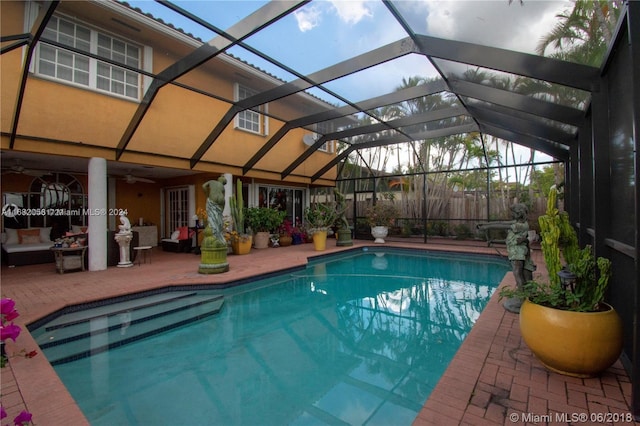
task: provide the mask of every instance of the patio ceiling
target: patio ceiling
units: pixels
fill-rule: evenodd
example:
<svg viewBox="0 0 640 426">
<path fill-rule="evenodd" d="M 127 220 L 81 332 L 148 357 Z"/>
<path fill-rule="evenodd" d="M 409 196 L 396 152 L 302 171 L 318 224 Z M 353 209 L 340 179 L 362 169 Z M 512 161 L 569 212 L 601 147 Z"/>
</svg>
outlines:
<svg viewBox="0 0 640 426">
<path fill-rule="evenodd" d="M 245 15 L 235 22 L 225 12 L 228 2 L 151 2 L 111 3 L 111 8 L 142 12 L 145 19 L 152 17 L 182 28 L 181 33 L 195 34 L 193 51 L 170 65 L 156 75 L 137 69 L 141 74 L 151 76 L 153 80 L 114 148 L 114 160 L 122 160 L 152 107 L 161 101 L 158 95 L 168 85 L 225 100 L 229 108 L 221 119 L 208 122 L 209 133 L 204 139 L 187 141 L 192 149 L 188 159 L 191 168 L 208 161 L 207 154 L 239 111 L 286 102 L 302 92 L 327 103 L 324 107 L 269 115 L 285 123 L 241 166 L 245 175 L 293 129 L 305 128 L 321 136 L 304 153 L 278 172 L 284 179 L 328 140 L 340 140 L 344 149 L 325 166 L 309 175 L 312 183 L 354 151 L 375 146 L 406 144 L 447 136 L 478 132 L 531 148 L 563 161 L 569 159 L 569 149 L 575 142 L 593 91 L 597 91 L 600 70 L 594 67 L 545 57 L 533 53 L 529 44 L 520 51 L 515 39 L 540 37 L 550 31 L 550 27 L 538 25 L 537 34 L 523 27 L 522 34 L 503 35 L 506 28 L 495 25 L 496 13 L 502 13 L 504 25 L 510 20 L 560 13 L 567 2 L 451 2 L 391 1 L 353 2 L 368 9 L 367 26 L 346 22 L 335 31 L 346 33 L 335 38 L 328 34 L 313 45 L 306 41 L 308 31 L 300 31 L 300 19 L 332 4 L 317 1 L 241 2 Z M 254 95 L 239 101 L 225 99 L 209 87 L 195 87 L 186 83 L 189 72 L 228 55 L 266 73 L 272 83 Z M 62 3 L 67 11 L 77 2 L 54 2 L 43 7 L 30 34 L 13 36 L 14 44 L 3 44 L 2 54 L 27 43 L 30 47 L 26 56 L 31 57 L 34 45 L 29 40 L 39 40 L 46 22 Z M 429 103 L 434 96 L 447 96 L 455 100 L 454 105 L 401 117 L 382 114 L 383 109 L 419 99 Z M 581 93 L 583 101 L 579 105 L 567 104 L 535 91 L 528 93 L 515 85 L 516 80 Z M 9 142 L 11 150 L 17 137 L 22 103 L 28 72 L 25 68 Z M 456 26 L 448 31 L 450 38 L 443 37 L 430 20 L 436 14 L 448 17 Z M 403 81 L 415 76 L 428 78 L 419 85 L 399 89 Z M 314 125 L 334 122 L 334 131 L 322 135 Z M 342 44 L 345 37 L 351 36 L 352 44 L 347 48 Z M 385 29 L 384 33 L 373 32 L 381 23 Z M 480 28 L 470 32 L 470 20 Z M 368 123 L 354 118 L 369 117 Z M 54 40 L 42 40 L 60 47 Z"/>
</svg>

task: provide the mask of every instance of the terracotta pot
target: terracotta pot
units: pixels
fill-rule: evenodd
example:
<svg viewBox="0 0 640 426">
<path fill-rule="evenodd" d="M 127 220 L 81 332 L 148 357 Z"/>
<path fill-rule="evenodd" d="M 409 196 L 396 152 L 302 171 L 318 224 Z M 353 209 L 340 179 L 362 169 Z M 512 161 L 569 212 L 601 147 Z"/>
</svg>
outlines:
<svg viewBox="0 0 640 426">
<path fill-rule="evenodd" d="M 520 310 L 519 318 L 522 338 L 534 354 L 548 369 L 561 374 L 577 377 L 592 377 L 609 368 L 619 357 L 622 351 L 623 337 L 622 322 L 618 314 L 610 305 L 605 305 L 610 309 L 600 312 L 577 312 L 561 310 L 543 306 L 525 300 Z"/>
<path fill-rule="evenodd" d="M 270 233 L 268 232 L 257 232 L 254 236 L 253 240 L 253 244 L 254 248 L 259 249 L 269 248 L 270 237 Z"/>
<path fill-rule="evenodd" d="M 286 235 L 280 235 L 279 238 L 279 243 L 281 247 L 289 246 L 292 244 L 293 240 L 292 236 Z"/>
</svg>

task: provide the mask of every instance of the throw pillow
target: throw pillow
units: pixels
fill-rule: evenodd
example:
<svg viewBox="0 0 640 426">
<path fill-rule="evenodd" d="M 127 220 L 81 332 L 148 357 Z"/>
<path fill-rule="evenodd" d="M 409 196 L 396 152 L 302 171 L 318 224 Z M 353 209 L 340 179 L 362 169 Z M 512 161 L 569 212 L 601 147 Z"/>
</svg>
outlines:
<svg viewBox="0 0 640 426">
<path fill-rule="evenodd" d="M 5 232 L 7 236 L 6 239 L 6 244 L 19 244 L 18 234 L 16 229 L 9 228 L 5 228 Z"/>
<path fill-rule="evenodd" d="M 22 237 L 21 244 L 38 244 L 41 242 L 40 237 L 39 235 L 25 235 L 23 236 Z"/>
<path fill-rule="evenodd" d="M 181 231 L 177 230 L 173 232 L 170 237 L 171 240 L 179 240 L 180 232 Z"/>
<path fill-rule="evenodd" d="M 75 234 L 87 233 L 86 232 L 88 227 L 87 226 L 73 225 L 71 231 Z"/>
<path fill-rule="evenodd" d="M 189 238 L 189 233 L 187 225 L 182 227 L 177 228 L 180 232 L 178 240 L 185 240 Z"/>
<path fill-rule="evenodd" d="M 18 236 L 18 240 L 19 244 L 23 244 L 23 238 L 26 236 L 36 236 L 38 239 L 38 243 L 40 239 L 40 230 L 36 228 L 32 229 L 21 229 L 17 230 Z"/>
<path fill-rule="evenodd" d="M 52 242 L 50 238 L 51 229 L 53 229 L 50 227 L 43 227 L 38 229 L 40 229 L 40 242 L 44 242 L 42 243 L 48 242 Z"/>
</svg>

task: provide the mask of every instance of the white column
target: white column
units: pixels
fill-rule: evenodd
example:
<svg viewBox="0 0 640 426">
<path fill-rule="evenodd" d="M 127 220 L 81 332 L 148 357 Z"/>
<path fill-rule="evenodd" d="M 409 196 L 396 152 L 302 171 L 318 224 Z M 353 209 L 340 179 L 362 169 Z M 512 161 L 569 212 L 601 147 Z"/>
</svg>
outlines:
<svg viewBox="0 0 640 426">
<path fill-rule="evenodd" d="M 89 255 L 89 271 L 98 271 L 107 269 L 107 195 L 107 164 L 105 158 L 91 158 L 88 167 L 88 207 L 92 213 L 89 217 L 88 225 Z"/>
</svg>

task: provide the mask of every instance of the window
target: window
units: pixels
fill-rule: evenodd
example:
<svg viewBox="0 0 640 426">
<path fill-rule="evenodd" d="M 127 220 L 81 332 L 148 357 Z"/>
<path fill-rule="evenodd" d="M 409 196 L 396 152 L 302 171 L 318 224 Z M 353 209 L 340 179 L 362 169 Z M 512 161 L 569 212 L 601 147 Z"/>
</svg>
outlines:
<svg viewBox="0 0 640 426">
<path fill-rule="evenodd" d="M 266 111 L 266 104 L 253 110 L 244 110 L 237 114 L 235 126 L 241 129 L 260 134 L 267 134 L 268 130 L 267 124 L 267 117 L 260 112 Z M 238 101 L 248 98 L 258 93 L 258 92 L 242 85 L 236 84 L 235 88 L 236 90 L 235 99 Z"/>
<path fill-rule="evenodd" d="M 75 176 L 64 173 L 54 173 L 34 178 L 27 192 L 2 193 L 2 205 L 15 204 L 19 207 L 29 209 L 40 212 L 44 209 L 53 209 L 51 216 L 47 211 L 36 214 L 16 216 L 12 218 L 3 217 L 4 227 L 15 228 L 44 227 L 57 227 L 62 232 L 70 230 L 72 225 L 86 225 L 87 217 L 82 214 L 87 205 L 87 196 L 82 185 Z M 63 211 L 69 214 L 59 214 Z"/>
<path fill-rule="evenodd" d="M 140 77 L 138 73 L 98 60 L 48 44 L 44 40 L 49 40 L 117 62 L 135 68 L 140 68 L 141 48 L 126 42 L 75 23 L 67 19 L 53 16 L 49 22 L 44 32 L 38 49 L 36 67 L 37 74 L 69 82 L 94 89 L 134 99 L 139 99 L 140 87 Z"/>
<path fill-rule="evenodd" d="M 332 133 L 334 128 L 333 123 L 329 122 L 319 122 L 321 123 L 316 123 L 315 127 L 317 133 L 315 138 L 318 139 L 325 134 Z M 318 150 L 323 151 L 329 153 L 334 153 L 334 142 L 335 141 L 331 140 L 324 143 Z"/>
<path fill-rule="evenodd" d="M 259 198 L 258 203 L 258 207 L 270 207 L 287 213 L 286 218 L 290 220 L 293 224 L 301 223 L 303 216 L 303 205 L 305 190 L 301 189 L 280 187 L 276 186 L 264 186 L 260 185 L 258 188 L 258 194 Z"/>
<path fill-rule="evenodd" d="M 189 190 L 187 187 L 166 189 L 166 216 L 167 220 L 166 235 L 170 235 L 175 230 L 183 226 L 189 226 L 190 213 L 189 204 Z"/>
</svg>

